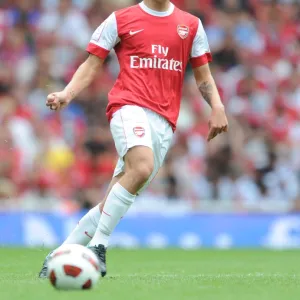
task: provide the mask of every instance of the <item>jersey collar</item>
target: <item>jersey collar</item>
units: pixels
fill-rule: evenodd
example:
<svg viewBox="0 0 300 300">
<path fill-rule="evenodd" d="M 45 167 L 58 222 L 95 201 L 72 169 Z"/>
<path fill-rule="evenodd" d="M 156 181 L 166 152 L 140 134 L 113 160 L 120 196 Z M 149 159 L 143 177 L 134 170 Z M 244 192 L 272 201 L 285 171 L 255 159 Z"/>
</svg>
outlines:
<svg viewBox="0 0 300 300">
<path fill-rule="evenodd" d="M 146 6 L 144 2 L 139 3 L 139 4 L 142 10 L 143 10 L 147 13 L 154 16 L 159 17 L 163 17 L 170 16 L 173 12 L 175 8 L 174 4 L 170 3 L 170 6 L 168 10 L 163 12 L 153 10 Z"/>
</svg>

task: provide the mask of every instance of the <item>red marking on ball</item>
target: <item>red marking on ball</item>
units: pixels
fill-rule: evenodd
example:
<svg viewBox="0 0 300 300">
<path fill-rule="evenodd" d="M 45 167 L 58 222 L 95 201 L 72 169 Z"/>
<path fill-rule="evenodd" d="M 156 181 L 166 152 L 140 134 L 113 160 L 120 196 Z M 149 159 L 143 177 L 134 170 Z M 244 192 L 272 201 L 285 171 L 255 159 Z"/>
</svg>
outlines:
<svg viewBox="0 0 300 300">
<path fill-rule="evenodd" d="M 78 267 L 70 265 L 64 265 L 64 270 L 65 274 L 69 276 L 74 277 L 74 278 L 79 276 L 82 271 L 82 269 Z"/>
<path fill-rule="evenodd" d="M 97 262 L 92 258 L 84 253 L 82 256 L 82 257 L 90 262 L 94 267 L 98 272 L 99 270 L 99 266 Z"/>
<path fill-rule="evenodd" d="M 92 282 L 90 278 L 82 287 L 82 289 L 90 289 L 92 285 Z"/>
<path fill-rule="evenodd" d="M 52 270 L 49 277 L 50 281 L 53 286 L 56 286 L 56 280 L 57 280 L 54 270 Z"/>
<path fill-rule="evenodd" d="M 71 253 L 71 250 L 61 250 L 63 251 L 58 251 L 53 254 L 52 258 L 57 257 L 62 255 Z"/>
</svg>

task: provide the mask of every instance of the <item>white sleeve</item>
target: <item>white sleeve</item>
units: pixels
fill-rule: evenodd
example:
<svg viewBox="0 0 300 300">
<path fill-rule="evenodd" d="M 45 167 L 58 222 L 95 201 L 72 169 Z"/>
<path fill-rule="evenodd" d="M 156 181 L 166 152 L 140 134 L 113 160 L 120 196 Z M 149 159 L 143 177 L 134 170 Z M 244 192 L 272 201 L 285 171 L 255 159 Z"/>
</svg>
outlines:
<svg viewBox="0 0 300 300">
<path fill-rule="evenodd" d="M 88 52 L 97 56 L 103 59 L 105 59 L 109 53 L 120 40 L 118 36 L 117 20 L 116 19 L 115 13 L 112 13 L 95 31 L 93 34 L 87 49 Z"/>
<path fill-rule="evenodd" d="M 193 42 L 191 53 L 191 61 L 193 68 L 198 67 L 212 61 L 212 58 L 208 42 L 207 37 L 202 24 L 201 20 L 199 19 L 198 29 Z"/>
</svg>

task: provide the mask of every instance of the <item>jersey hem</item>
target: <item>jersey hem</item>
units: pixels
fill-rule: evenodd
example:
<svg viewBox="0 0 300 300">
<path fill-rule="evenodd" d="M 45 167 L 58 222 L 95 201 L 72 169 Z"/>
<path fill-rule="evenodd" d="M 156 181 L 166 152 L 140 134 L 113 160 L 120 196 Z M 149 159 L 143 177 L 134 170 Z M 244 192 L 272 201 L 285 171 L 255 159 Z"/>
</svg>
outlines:
<svg viewBox="0 0 300 300">
<path fill-rule="evenodd" d="M 125 103 L 123 104 L 116 105 L 112 107 L 107 109 L 106 114 L 109 123 L 110 123 L 113 117 L 114 113 L 115 113 L 119 110 L 124 106 L 128 105 L 132 105 L 139 106 L 143 108 L 148 109 L 164 118 L 170 125 L 174 133 L 176 130 L 177 125 L 172 122 L 165 116 L 159 112 L 152 108 L 147 107 L 138 105 L 139 104 L 133 104 Z"/>
</svg>

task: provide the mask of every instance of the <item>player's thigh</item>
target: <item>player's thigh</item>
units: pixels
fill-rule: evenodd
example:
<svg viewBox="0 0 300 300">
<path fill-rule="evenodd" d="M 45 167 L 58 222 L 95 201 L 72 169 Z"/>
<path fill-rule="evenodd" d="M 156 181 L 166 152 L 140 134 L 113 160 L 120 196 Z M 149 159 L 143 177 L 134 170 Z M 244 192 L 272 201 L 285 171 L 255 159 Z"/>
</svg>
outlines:
<svg viewBox="0 0 300 300">
<path fill-rule="evenodd" d="M 111 121 L 110 126 L 113 138 L 115 143 L 116 149 L 121 160 L 125 160 L 124 159 L 126 155 L 126 164 L 131 166 L 139 159 L 143 158 L 147 159 L 147 157 L 153 158 L 153 154 L 151 155 L 153 148 L 152 137 L 148 117 L 143 108 L 135 106 L 124 106 L 119 110 L 115 113 Z"/>
<path fill-rule="evenodd" d="M 172 145 L 174 133 L 171 127 L 172 126 L 168 126 L 165 131 L 163 137 L 160 147 L 154 150 L 156 154 L 159 158 L 159 162 L 160 166 L 162 166 L 167 155 Z"/>
<path fill-rule="evenodd" d="M 166 124 L 162 123 L 160 124 L 161 120 L 157 118 L 153 120 L 151 124 L 155 124 L 157 126 L 152 126 L 153 153 L 154 161 L 154 166 L 153 171 L 151 175 L 147 181 L 139 191 L 138 194 L 140 194 L 149 186 L 156 176 L 163 165 L 166 156 L 168 152 L 171 147 L 173 138 L 173 129 L 169 126 L 163 126 Z"/>
<path fill-rule="evenodd" d="M 150 147 L 144 146 L 134 146 L 133 148 L 129 149 L 124 159 L 125 163 L 125 172 L 127 171 L 136 169 L 140 167 L 140 166 L 145 168 L 149 170 L 150 173 L 152 173 L 154 166 L 154 156 L 153 151 Z"/>
</svg>

